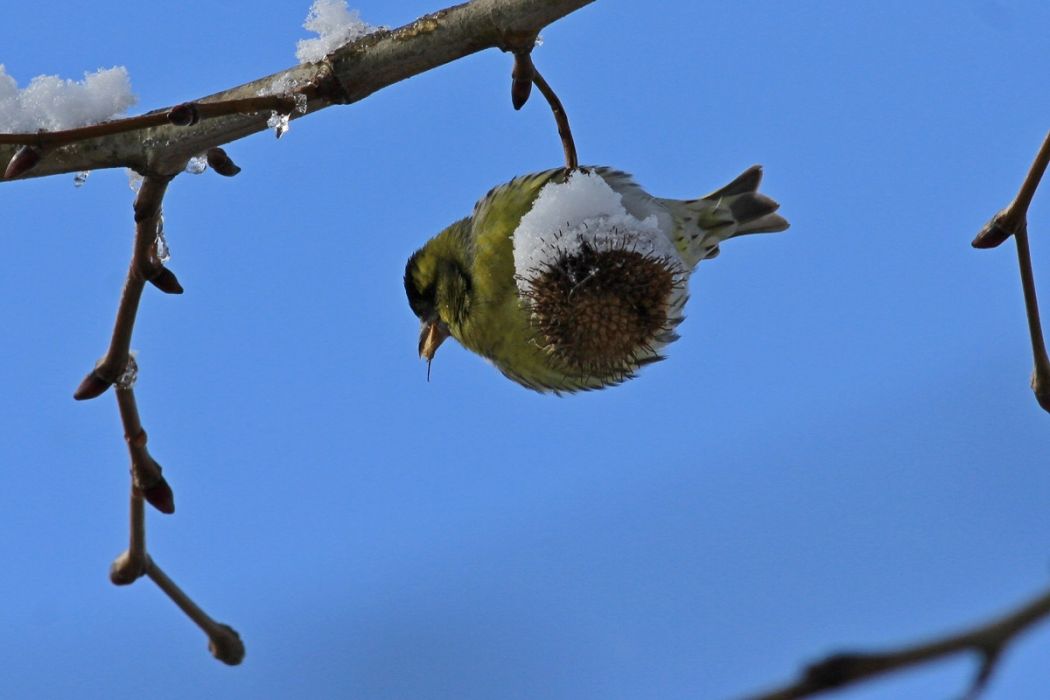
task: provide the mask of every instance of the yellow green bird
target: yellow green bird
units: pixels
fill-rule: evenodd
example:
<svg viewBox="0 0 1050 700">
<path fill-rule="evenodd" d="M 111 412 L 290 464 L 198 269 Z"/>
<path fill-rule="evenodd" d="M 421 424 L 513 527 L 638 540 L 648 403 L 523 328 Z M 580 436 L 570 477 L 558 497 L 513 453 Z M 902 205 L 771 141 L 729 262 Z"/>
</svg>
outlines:
<svg viewBox="0 0 1050 700">
<path fill-rule="evenodd" d="M 698 263 L 718 255 L 720 242 L 742 234 L 783 231 L 790 224 L 776 212 L 778 203 L 757 191 L 763 174 L 760 166 L 752 166 L 726 186 L 696 200 L 659 199 L 648 194 L 626 173 L 606 167 L 587 167 L 571 172 L 562 168 L 521 176 L 495 188 L 477 202 L 472 215 L 448 226 L 408 259 L 404 279 L 409 304 L 421 323 L 418 351 L 430 364 L 440 344 L 450 336 L 467 348 L 492 361 L 503 374 L 530 389 L 559 393 L 608 387 L 635 376 L 640 367 L 662 358 L 661 349 L 678 337 L 673 330 L 683 318 L 687 280 Z"/>
</svg>

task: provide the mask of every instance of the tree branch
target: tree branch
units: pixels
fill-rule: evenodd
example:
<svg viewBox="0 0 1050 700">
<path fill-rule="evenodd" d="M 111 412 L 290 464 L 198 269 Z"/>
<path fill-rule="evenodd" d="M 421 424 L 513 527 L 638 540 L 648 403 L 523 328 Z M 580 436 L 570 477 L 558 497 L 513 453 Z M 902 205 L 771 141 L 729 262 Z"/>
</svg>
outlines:
<svg viewBox="0 0 1050 700">
<path fill-rule="evenodd" d="M 424 16 L 401 28 L 376 32 L 331 52 L 322 62 L 297 66 L 194 101 L 199 108 L 209 104 L 269 96 L 306 95 L 304 113 L 291 112 L 292 119 L 333 105 L 354 103 L 385 87 L 489 47 L 512 52 L 531 45 L 544 26 L 588 4 L 594 0 L 475 0 Z M 266 129 L 271 110 L 222 114 L 182 128 L 168 121 L 169 107 L 130 119 L 148 119 L 127 129 L 127 119 L 106 123 L 104 135 L 89 135 L 63 142 L 62 131 L 47 135 L 48 143 L 42 145 L 31 133 L 17 143 L 0 143 L 0 164 L 8 163 L 23 144 L 35 147 L 40 161 L 14 179 L 126 166 L 141 173 L 173 176 L 182 170 L 189 158 L 243 137 Z"/>
<path fill-rule="evenodd" d="M 113 384 L 131 461 L 130 531 L 128 548 L 111 564 L 110 577 L 114 584 L 127 585 L 146 575 L 208 635 L 213 656 L 228 664 L 238 664 L 244 658 L 244 646 L 236 630 L 209 617 L 153 561 L 146 548 L 144 501 L 167 513 L 174 512 L 174 497 L 157 464 L 146 448 L 147 436 L 140 419 L 133 389 L 137 365 L 129 349 L 145 282 L 151 282 L 163 292 L 178 294 L 184 290 L 161 256 L 162 204 L 169 182 L 184 169 L 189 159 L 206 152 L 208 163 L 221 175 L 232 176 L 240 170 L 219 146 L 267 128 L 274 112 L 291 119 L 332 105 L 353 103 L 384 87 L 475 52 L 493 47 L 519 54 L 530 51 L 541 28 L 594 0 L 476 0 L 425 16 L 401 29 L 380 31 L 337 49 L 315 64 L 301 65 L 198 100 L 138 116 L 63 131 L 0 135 L 0 165 L 6 163 L 2 178 L 8 180 L 125 166 L 145 175 L 134 204 L 135 228 L 133 250 L 108 349 L 73 394 L 79 400 L 97 397 Z M 571 141 L 563 109 L 537 73 L 537 84 L 551 102 L 562 138 Z"/>
<path fill-rule="evenodd" d="M 951 655 L 968 652 L 976 654 L 981 660 L 981 664 L 965 698 L 975 698 L 989 679 L 1005 648 L 1025 630 L 1050 615 L 1050 591 L 1046 591 L 1013 611 L 982 625 L 963 632 L 920 644 L 880 653 L 842 653 L 833 655 L 805 669 L 800 680 L 791 685 L 749 698 L 749 700 L 793 700 L 844 687 L 884 674 L 939 660 Z"/>
<path fill-rule="evenodd" d="M 165 292 L 181 293 L 182 289 L 174 275 L 165 269 L 157 257 L 155 249 L 162 216 L 162 200 L 172 176 L 147 176 L 143 181 L 134 205 L 136 230 L 131 261 L 121 296 L 110 344 L 105 355 L 84 379 L 74 393 L 74 399 L 83 400 L 98 397 L 128 369 L 131 339 L 141 297 L 146 281 L 152 281 Z"/>
<path fill-rule="evenodd" d="M 1031 379 L 1031 386 L 1039 404 L 1045 411 L 1050 412 L 1050 364 L 1042 331 L 1027 231 L 1027 213 L 1042 178 L 1050 162 L 1050 132 L 1048 132 L 1014 200 L 1005 208 L 992 217 L 973 240 L 972 246 L 976 248 L 991 248 L 1000 245 L 1011 236 L 1015 237 L 1019 267 L 1033 354 L 1034 369 Z"/>
</svg>

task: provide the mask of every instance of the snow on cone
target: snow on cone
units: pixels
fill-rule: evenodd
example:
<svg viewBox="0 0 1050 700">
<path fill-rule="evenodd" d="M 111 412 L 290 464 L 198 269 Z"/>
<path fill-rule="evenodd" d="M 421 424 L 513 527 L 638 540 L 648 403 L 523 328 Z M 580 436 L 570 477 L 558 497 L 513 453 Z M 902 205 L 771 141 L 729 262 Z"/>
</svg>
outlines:
<svg viewBox="0 0 1050 700">
<path fill-rule="evenodd" d="M 514 233 L 514 263 L 519 296 L 529 309 L 538 344 L 570 369 L 594 376 L 632 375 L 639 366 L 660 359 L 660 350 L 678 337 L 674 330 L 682 318 L 688 271 L 674 246 L 658 226 L 655 215 L 640 221 L 625 210 L 620 197 L 597 173 L 573 172 L 565 182 L 546 184 Z"/>
</svg>

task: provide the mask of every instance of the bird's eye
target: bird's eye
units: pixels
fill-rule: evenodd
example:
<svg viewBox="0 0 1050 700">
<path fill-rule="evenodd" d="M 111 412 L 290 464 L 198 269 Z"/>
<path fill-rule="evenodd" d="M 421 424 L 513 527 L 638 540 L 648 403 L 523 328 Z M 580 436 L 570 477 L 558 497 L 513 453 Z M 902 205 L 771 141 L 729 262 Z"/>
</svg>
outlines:
<svg viewBox="0 0 1050 700">
<path fill-rule="evenodd" d="M 432 283 L 424 288 L 420 288 L 414 274 L 421 251 L 417 251 L 409 260 L 406 266 L 404 278 L 405 289 L 409 304 L 414 314 L 420 319 L 433 315 L 436 305 L 436 284 Z"/>
</svg>

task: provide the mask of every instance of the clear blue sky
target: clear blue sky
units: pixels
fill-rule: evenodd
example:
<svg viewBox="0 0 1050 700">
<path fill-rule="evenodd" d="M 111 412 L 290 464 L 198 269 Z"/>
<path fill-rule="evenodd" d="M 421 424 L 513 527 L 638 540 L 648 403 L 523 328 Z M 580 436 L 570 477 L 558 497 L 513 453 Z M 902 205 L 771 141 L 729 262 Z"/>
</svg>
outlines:
<svg viewBox="0 0 1050 700">
<path fill-rule="evenodd" d="M 546 29 L 535 61 L 566 103 L 583 162 L 620 166 L 658 196 L 693 197 L 722 185 L 753 162 L 766 165 L 764 190 L 781 201 L 789 232 L 733 241 L 694 275 L 687 319 L 667 361 L 616 389 L 561 399 L 527 392 L 451 342 L 440 349 L 429 384 L 400 278 L 408 255 L 497 183 L 562 161 L 550 113 L 536 97 L 519 114 L 510 109 L 508 56 L 488 51 L 295 123 L 282 141 L 262 133 L 227 147 L 244 172 L 230 181 L 211 174 L 178 177 L 164 203 L 172 267 L 187 290 L 181 298 L 147 290 L 134 341 L 142 368 L 137 393 L 151 448 L 176 491 L 176 515 L 148 514 L 152 556 L 213 615 L 239 629 L 248 647 L 244 665 L 229 669 L 210 658 L 203 637 L 149 581 L 118 590 L 107 581 L 108 563 L 127 545 L 127 458 L 113 396 L 75 404 L 71 392 L 106 346 L 131 244 L 131 194 L 123 171 L 97 172 L 78 190 L 69 176 L 0 185 L 5 255 L 0 256 L 0 354 L 6 371 L 0 405 L 1 696 L 15 698 L 185 698 L 526 699 L 726 699 L 788 680 L 803 663 L 840 648 L 891 646 L 987 619 L 1050 583 L 1050 422 L 1027 388 L 1031 363 L 1013 246 L 974 252 L 968 242 L 987 218 L 1011 198 L 1050 122 L 1047 2 L 634 2 L 603 0 Z M 0 60 L 22 85 L 38 73 L 80 78 L 85 70 L 126 65 L 143 111 L 208 94 L 290 66 L 309 2 L 97 3 L 5 3 L 0 18 L 8 36 Z M 986 697 L 991 700 L 1047 697 L 1047 625 L 1012 647 Z M 954 697 L 968 683 L 973 665 L 959 661 L 836 696 L 847 699 Z M 1050 188 L 1030 212 L 1036 275 L 1050 309 Z M 398 26 L 444 3 L 351 1 L 369 22 Z"/>
</svg>

